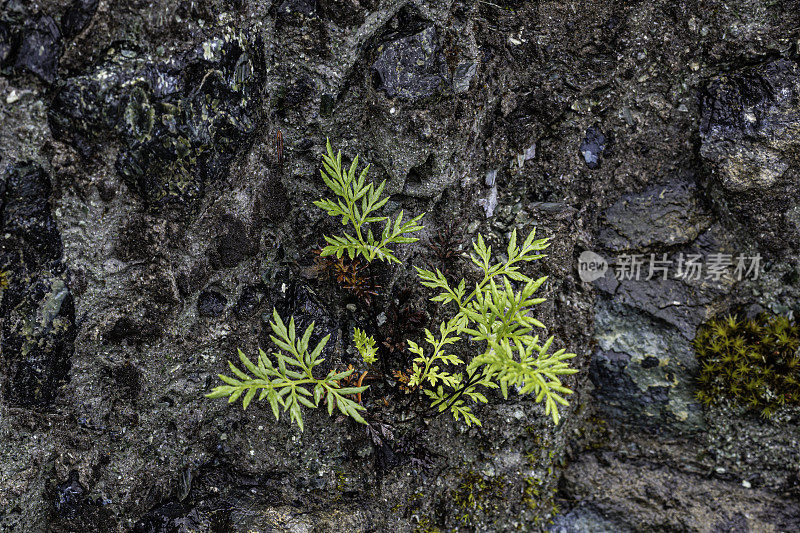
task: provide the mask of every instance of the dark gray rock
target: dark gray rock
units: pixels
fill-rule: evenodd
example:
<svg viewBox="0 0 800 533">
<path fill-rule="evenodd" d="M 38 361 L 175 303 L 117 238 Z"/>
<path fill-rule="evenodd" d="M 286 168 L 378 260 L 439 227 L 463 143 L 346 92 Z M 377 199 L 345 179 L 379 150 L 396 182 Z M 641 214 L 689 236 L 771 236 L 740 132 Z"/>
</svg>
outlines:
<svg viewBox="0 0 800 533">
<path fill-rule="evenodd" d="M 63 279 L 42 273 L 24 288 L 19 302 L 12 307 L 3 301 L 2 348 L 3 399 L 7 405 L 24 406 L 46 406 L 54 400 L 59 386 L 67 379 L 76 331 L 73 299 Z"/>
<path fill-rule="evenodd" d="M 453 89 L 456 94 L 467 92 L 470 88 L 470 86 L 477 73 L 477 64 L 473 61 L 466 61 L 458 64 L 456 67 L 453 77 Z"/>
<path fill-rule="evenodd" d="M 283 15 L 300 14 L 309 17 L 315 15 L 317 7 L 315 0 L 285 0 L 278 8 L 278 14 Z"/>
<path fill-rule="evenodd" d="M 263 288 L 259 285 L 248 285 L 243 288 L 239 298 L 234 307 L 234 312 L 238 318 L 243 319 L 253 316 L 258 309 L 264 297 L 264 293 Z"/>
<path fill-rule="evenodd" d="M 16 45 L 16 37 L 12 31 L 12 27 L 7 21 L 0 20 L 0 67 L 4 67 L 8 65 L 13 58 L 13 51 Z"/>
<path fill-rule="evenodd" d="M 696 187 L 689 182 L 676 180 L 660 185 L 651 187 L 640 193 L 626 194 L 603 213 L 604 223 L 600 229 L 597 242 L 605 248 L 615 252 L 638 249 L 647 249 L 654 246 L 665 247 L 690 243 L 709 227 L 712 219 L 710 213 L 701 205 Z"/>
<path fill-rule="evenodd" d="M 600 159 L 606 148 L 606 138 L 598 126 L 590 126 L 587 130 L 584 138 L 580 145 L 579 150 L 583 157 L 587 167 L 590 169 L 597 169 L 600 165 Z"/>
<path fill-rule="evenodd" d="M 53 488 L 51 496 L 53 510 L 50 517 L 49 524 L 50 530 L 54 533 L 67 533 L 71 531 L 99 531 L 108 517 L 101 501 L 92 498 L 85 486 L 80 482 L 78 472 L 73 469 L 65 481 L 59 483 Z"/>
<path fill-rule="evenodd" d="M 800 68 L 794 61 L 779 59 L 733 71 L 715 78 L 708 83 L 702 95 L 701 142 L 701 154 L 716 172 L 724 187 L 732 191 L 741 191 L 753 188 L 766 189 L 774 185 L 797 160 L 797 148 L 800 144 L 796 128 L 800 118 L 798 103 L 800 96 Z"/>
<path fill-rule="evenodd" d="M 0 265 L 9 279 L 9 286 L 1 293 L 0 310 L 3 317 L 0 347 L 3 381 L 3 401 L 9 405 L 42 406 L 50 404 L 55 397 L 59 385 L 67 379 L 76 331 L 73 299 L 66 282 L 68 273 L 61 261 L 62 247 L 61 238 L 51 214 L 49 203 L 51 188 L 49 179 L 42 169 L 32 164 L 21 164 L 7 169 L 3 177 L 0 236 Z"/>
<path fill-rule="evenodd" d="M 800 512 L 795 504 L 780 500 L 768 491 L 749 489 L 738 483 L 685 468 L 675 469 L 664 468 L 654 461 L 628 459 L 608 453 L 599 452 L 583 454 L 563 478 L 563 488 L 568 497 L 578 499 L 608 520 L 621 523 L 621 531 L 737 531 L 738 513 L 748 516 L 749 531 L 773 530 L 790 531 L 800 526 Z"/>
<path fill-rule="evenodd" d="M 25 26 L 20 37 L 20 45 L 16 59 L 16 67 L 28 70 L 46 82 L 51 83 L 56 79 L 59 59 L 62 52 L 61 39 L 61 33 L 53 19 L 48 16 L 40 16 L 36 21 Z"/>
<path fill-rule="evenodd" d="M 431 96 L 440 92 L 446 80 L 446 66 L 439 47 L 436 28 L 432 25 L 421 32 L 380 45 L 378 58 L 372 65 L 378 76 L 378 86 L 390 97 L 416 99 Z"/>
<path fill-rule="evenodd" d="M 201 316 L 212 317 L 218 317 L 223 314 L 227 305 L 227 298 L 219 292 L 212 290 L 207 290 L 200 293 L 197 305 L 198 311 Z"/>
<path fill-rule="evenodd" d="M 578 506 L 556 517 L 553 524 L 549 529 L 549 533 L 632 533 L 633 530 L 620 522 L 608 519 L 596 510 L 589 506 Z"/>
<path fill-rule="evenodd" d="M 214 268 L 230 268 L 236 266 L 248 257 L 257 253 L 258 241 L 252 230 L 246 226 L 240 219 L 224 214 L 220 219 L 218 226 L 222 232 L 216 239 L 216 246 L 212 249 L 210 261 Z"/>
<path fill-rule="evenodd" d="M 2 177 L 0 220 L 3 232 L 0 236 L 0 265 L 12 272 L 12 279 L 23 280 L 29 279 L 42 270 L 55 269 L 62 253 L 62 242 L 55 222 L 51 214 L 49 200 L 52 190 L 49 178 L 39 166 L 28 163 L 8 167 Z"/>
<path fill-rule="evenodd" d="M 603 299 L 599 301 L 595 317 L 595 325 L 598 348 L 592 356 L 590 368 L 590 377 L 596 388 L 595 395 L 598 409 L 606 416 L 625 423 L 663 430 L 697 430 L 703 427 L 702 411 L 694 398 L 694 381 L 697 363 L 690 343 L 675 328 L 648 317 L 617 302 Z"/>
<path fill-rule="evenodd" d="M 249 136 L 254 130 L 257 107 L 254 97 L 257 90 L 258 47 L 239 34 L 211 38 L 192 50 L 168 62 L 157 62 L 132 48 L 123 46 L 109 49 L 101 63 L 90 72 L 65 81 L 60 87 L 50 112 L 51 125 L 57 134 L 71 139 L 84 154 L 89 155 L 103 132 L 111 130 L 123 145 L 116 163 L 116 168 L 125 181 L 150 206 L 157 208 L 172 203 L 189 204 L 203 195 L 206 185 L 218 180 L 238 152 L 247 144 Z"/>
<path fill-rule="evenodd" d="M 88 25 L 97 9 L 100 0 L 73 0 L 62 17 L 60 27 L 63 35 L 65 39 L 69 39 L 79 33 Z"/>
</svg>

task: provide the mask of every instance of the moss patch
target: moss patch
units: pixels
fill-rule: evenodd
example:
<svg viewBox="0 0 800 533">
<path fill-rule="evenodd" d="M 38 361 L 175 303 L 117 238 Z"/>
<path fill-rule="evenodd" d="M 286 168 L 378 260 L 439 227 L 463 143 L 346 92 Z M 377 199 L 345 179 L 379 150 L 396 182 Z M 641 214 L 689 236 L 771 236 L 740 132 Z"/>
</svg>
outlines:
<svg viewBox="0 0 800 533">
<path fill-rule="evenodd" d="M 693 342 L 701 368 L 697 396 L 699 400 L 708 405 L 725 396 L 758 410 L 768 419 L 781 406 L 787 404 L 800 404 L 800 325 L 786 317 L 763 314 L 753 319 L 745 319 L 734 316 L 712 320 L 700 327 Z"/>
</svg>

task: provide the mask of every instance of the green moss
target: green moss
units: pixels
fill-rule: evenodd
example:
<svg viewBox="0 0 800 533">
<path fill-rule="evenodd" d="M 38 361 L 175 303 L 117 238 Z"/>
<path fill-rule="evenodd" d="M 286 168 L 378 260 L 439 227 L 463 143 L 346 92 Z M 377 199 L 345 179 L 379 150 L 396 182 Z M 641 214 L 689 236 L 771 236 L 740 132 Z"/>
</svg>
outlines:
<svg viewBox="0 0 800 533">
<path fill-rule="evenodd" d="M 417 527 L 414 529 L 414 533 L 441 533 L 441 530 L 431 524 L 430 520 L 426 518 L 423 518 L 419 520 Z"/>
<path fill-rule="evenodd" d="M 762 416 L 769 419 L 780 406 L 787 404 L 800 404 L 800 325 L 786 317 L 763 314 L 753 319 L 745 319 L 733 316 L 711 320 L 699 328 L 693 343 L 701 368 L 698 380 L 697 398 L 706 405 L 713 403 L 722 397 L 727 397 L 761 412 Z"/>
<path fill-rule="evenodd" d="M 477 511 L 484 510 L 487 504 L 487 501 L 493 497 L 502 497 L 503 478 L 487 479 L 473 471 L 469 471 L 462 478 L 456 490 L 453 495 L 453 500 L 460 509 L 464 511 Z M 470 513 L 464 513 L 461 518 L 462 522 L 470 522 Z"/>
<path fill-rule="evenodd" d="M 543 487 L 544 483 L 541 479 L 532 476 L 524 478 L 525 486 L 523 496 L 523 503 L 536 512 L 532 522 L 540 526 L 544 521 L 552 525 L 553 519 L 560 511 L 555 501 L 555 495 L 557 490 L 554 486 L 548 490 Z"/>
</svg>

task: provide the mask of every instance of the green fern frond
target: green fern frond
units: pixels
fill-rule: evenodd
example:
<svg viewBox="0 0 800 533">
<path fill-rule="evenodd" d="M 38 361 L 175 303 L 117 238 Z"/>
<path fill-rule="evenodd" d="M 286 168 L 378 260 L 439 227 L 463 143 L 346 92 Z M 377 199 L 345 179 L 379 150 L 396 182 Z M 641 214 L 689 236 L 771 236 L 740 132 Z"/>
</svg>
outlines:
<svg viewBox="0 0 800 533">
<path fill-rule="evenodd" d="M 492 263 L 492 251 L 480 234 L 473 243 L 472 262 L 483 271 L 483 277 L 469 293 L 464 279 L 453 287 L 440 271 L 430 271 L 415 267 L 422 285 L 439 291 L 431 300 L 453 308 L 455 315 L 440 324 L 438 337 L 426 329 L 426 341 L 430 348 L 428 352 L 410 340 L 409 349 L 415 356 L 410 385 L 422 385 L 432 400 L 432 409 L 449 410 L 456 420 L 462 418 L 468 425 L 481 423 L 466 406 L 467 398 L 474 403 L 485 403 L 486 399 L 477 387 L 499 388 L 506 398 L 510 387 L 516 387 L 520 394 L 533 394 L 537 402 L 544 403 L 546 412 L 557 425 L 560 419 L 559 406 L 569 405 L 563 396 L 573 392 L 561 383 L 559 377 L 577 372 L 569 367 L 566 361 L 576 356 L 563 350 L 550 353 L 552 337 L 540 345 L 538 336 L 530 334 L 536 328 L 544 328 L 543 324 L 532 316 L 532 308 L 546 300 L 532 297 L 547 278 L 532 279 L 519 271 L 522 264 L 544 257 L 539 252 L 549 246 L 548 239 L 535 240 L 535 230 L 530 233 L 521 246 L 517 245 L 517 234 L 513 230 L 507 250 L 507 259 L 499 263 Z M 464 362 L 458 357 L 447 352 L 447 345 L 458 343 L 464 334 L 484 348 L 466 365 L 464 378 L 457 370 Z M 514 283 L 522 286 L 516 290 Z"/>
<path fill-rule="evenodd" d="M 382 261 L 400 263 L 389 246 L 398 244 L 416 242 L 417 238 L 410 235 L 424 228 L 419 222 L 424 213 L 404 222 L 402 210 L 393 222 L 389 217 L 375 216 L 376 212 L 386 204 L 389 198 L 383 196 L 385 180 L 375 187 L 373 183 L 366 180 L 369 169 L 369 164 L 356 176 L 359 158 L 354 159 L 349 169 L 343 169 L 341 161 L 341 150 L 335 156 L 329 140 L 326 145 L 327 153 L 323 158 L 322 178 L 327 187 L 335 193 L 336 197 L 314 201 L 315 205 L 323 209 L 331 216 L 340 217 L 343 225 L 351 225 L 356 232 L 352 234 L 346 233 L 340 236 L 323 236 L 328 244 L 322 249 L 321 257 L 333 255 L 340 259 L 346 252 L 350 260 L 360 255 L 369 262 L 377 259 Z M 378 239 L 368 227 L 373 223 L 384 223 L 384 228 Z"/>
<path fill-rule="evenodd" d="M 362 358 L 365 363 L 370 364 L 377 362 L 377 348 L 375 339 L 371 336 L 366 335 L 364 331 L 356 327 L 355 326 L 353 336 L 353 342 Z"/>
<path fill-rule="evenodd" d="M 329 415 L 337 408 L 343 415 L 348 416 L 361 423 L 367 424 L 359 412 L 366 408 L 346 396 L 363 392 L 369 387 L 341 387 L 340 382 L 352 373 L 353 369 L 338 373 L 332 371 L 322 379 L 314 376 L 313 369 L 324 361 L 320 356 L 329 339 L 328 334 L 309 352 L 309 344 L 315 324 L 311 323 L 301 337 L 297 336 L 293 316 L 287 326 L 273 308 L 273 320 L 269 323 L 273 333 L 270 338 L 279 349 L 272 354 L 277 366 L 263 350 L 259 350 L 259 357 L 254 363 L 239 349 L 238 353 L 242 369 L 229 361 L 229 368 L 234 377 L 220 374 L 219 378 L 226 384 L 214 388 L 206 397 L 213 398 L 227 397 L 230 404 L 241 398 L 245 410 L 258 393 L 258 401 L 268 400 L 276 420 L 280 419 L 281 412 L 288 412 L 291 420 L 303 431 L 302 407 L 317 408 L 324 399 Z"/>
</svg>

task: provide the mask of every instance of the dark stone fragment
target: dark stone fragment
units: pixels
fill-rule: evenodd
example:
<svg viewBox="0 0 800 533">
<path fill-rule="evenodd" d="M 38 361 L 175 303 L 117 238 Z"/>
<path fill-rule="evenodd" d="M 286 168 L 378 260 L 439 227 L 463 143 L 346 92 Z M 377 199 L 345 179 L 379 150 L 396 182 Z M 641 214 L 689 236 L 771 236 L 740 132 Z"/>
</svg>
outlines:
<svg viewBox="0 0 800 533">
<path fill-rule="evenodd" d="M 189 515 L 192 509 L 178 502 L 169 502 L 165 504 L 150 510 L 143 518 L 136 522 L 133 529 L 133 533 L 165 533 L 175 531 L 183 531 L 195 529 L 198 524 Z"/>
<path fill-rule="evenodd" d="M 650 356 L 646 356 L 642 361 L 641 364 L 643 368 L 648 369 L 653 368 L 659 365 L 659 360 L 655 357 Z"/>
<path fill-rule="evenodd" d="M 60 260 L 62 249 L 61 238 L 50 212 L 49 199 L 51 188 L 50 180 L 41 168 L 33 164 L 22 164 L 7 168 L 3 178 L 3 193 L 0 208 L 0 222 L 3 233 L 0 237 L 0 266 L 11 270 L 18 279 L 26 278 L 50 263 Z"/>
<path fill-rule="evenodd" d="M 335 100 L 333 96 L 328 94 L 323 94 L 320 101 L 320 115 L 324 117 L 328 117 L 332 116 L 335 104 Z"/>
<path fill-rule="evenodd" d="M 368 5 L 364 5 L 371 3 L 361 0 L 318 0 L 318 6 L 322 17 L 332 21 L 339 26 L 350 27 L 362 24 L 366 15 L 372 8 Z"/>
<path fill-rule="evenodd" d="M 186 297 L 192 294 L 200 288 L 204 286 L 208 280 L 210 275 L 210 269 L 207 261 L 203 260 L 194 264 L 188 272 L 180 272 L 176 277 L 176 283 L 180 295 Z"/>
<path fill-rule="evenodd" d="M 69 533 L 78 531 L 90 533 L 105 531 L 109 529 L 108 514 L 98 501 L 93 500 L 86 488 L 80 483 L 78 471 L 72 470 L 69 475 L 67 480 L 48 490 L 52 504 L 48 526 L 48 533 Z"/>
<path fill-rule="evenodd" d="M 597 351 L 592 357 L 590 368 L 590 378 L 596 388 L 595 396 L 597 400 L 599 408 L 615 418 L 626 420 L 639 424 L 646 425 L 652 422 L 645 417 L 644 407 L 652 404 L 665 405 L 669 402 L 669 391 L 667 387 L 655 386 L 648 387 L 646 391 L 642 391 L 628 374 L 626 369 L 630 363 L 630 355 L 611 351 Z"/>
<path fill-rule="evenodd" d="M 97 185 L 98 193 L 101 200 L 105 202 L 110 202 L 116 195 L 116 188 L 113 184 L 106 181 L 102 181 Z"/>
<path fill-rule="evenodd" d="M 61 31 L 66 40 L 78 34 L 86 27 L 96 11 L 98 6 L 99 0 L 74 0 L 61 19 Z"/>
<path fill-rule="evenodd" d="M 580 151 L 588 168 L 595 169 L 599 167 L 600 163 L 600 158 L 606 147 L 606 139 L 600 128 L 591 125 L 587 130 L 584 139 L 580 145 Z"/>
<path fill-rule="evenodd" d="M 10 168 L 3 174 L 0 207 L 0 268 L 6 271 L 9 285 L 2 293 L 0 310 L 3 320 L 0 347 L 3 381 L 3 400 L 10 405 L 29 406 L 47 405 L 54 399 L 57 387 L 67 378 L 75 335 L 73 298 L 66 283 L 68 273 L 61 261 L 62 242 L 49 208 L 50 180 L 42 169 L 32 164 L 22 164 Z"/>
<path fill-rule="evenodd" d="M 13 32 L 10 24 L 4 21 L 0 20 L 0 67 L 5 67 L 12 61 L 15 49 L 18 45 L 18 40 L 17 35 Z"/>
<path fill-rule="evenodd" d="M 446 82 L 446 63 L 438 45 L 436 28 L 432 26 L 416 34 L 383 44 L 378 57 L 372 66 L 377 76 L 377 86 L 386 92 L 387 96 L 414 99 L 431 96 L 440 92 Z"/>
<path fill-rule="evenodd" d="M 687 181 L 676 180 L 649 188 L 642 192 L 624 195 L 602 214 L 606 223 L 602 226 L 598 240 L 604 248 L 615 251 L 638 250 L 654 246 L 662 247 L 690 243 L 711 225 L 711 216 L 700 202 L 696 188 L 693 184 Z"/>
<path fill-rule="evenodd" d="M 453 87 L 455 94 L 463 93 L 469 90 L 472 81 L 475 77 L 477 73 L 477 64 L 473 61 L 465 61 L 458 64 L 455 70 L 453 78 Z"/>
<path fill-rule="evenodd" d="M 278 14 L 286 16 L 293 14 L 300 14 L 306 16 L 311 16 L 315 15 L 317 7 L 316 0 L 284 0 L 278 8 Z"/>
<path fill-rule="evenodd" d="M 216 245 L 210 257 L 212 268 L 232 268 L 248 257 L 256 253 L 258 243 L 255 237 L 241 220 L 229 215 L 224 215 L 220 218 L 219 227 L 223 231 L 216 239 Z"/>
<path fill-rule="evenodd" d="M 67 481 L 58 485 L 56 494 L 57 498 L 55 505 L 56 512 L 64 518 L 73 518 L 77 517 L 79 513 L 79 509 L 82 504 L 86 494 L 86 489 L 80 484 L 78 472 L 73 469 L 70 473 Z"/>
<path fill-rule="evenodd" d="M 43 273 L 23 289 L 21 301 L 12 308 L 3 301 L 2 349 L 3 399 L 8 405 L 25 406 L 41 406 L 50 404 L 55 397 L 58 386 L 67 379 L 75 336 L 74 309 L 73 298 L 63 279 Z"/>
<path fill-rule="evenodd" d="M 207 290 L 200 293 L 198 300 L 197 306 L 199 315 L 209 317 L 217 317 L 223 314 L 227 304 L 227 300 L 224 295 L 212 290 Z"/>
<path fill-rule="evenodd" d="M 234 307 L 234 314 L 240 319 L 249 318 L 255 314 L 264 296 L 264 293 L 261 286 L 257 285 L 249 285 L 244 287 L 238 300 Z"/>
<path fill-rule="evenodd" d="M 55 136 L 71 139 L 85 156 L 91 155 L 94 143 L 115 128 L 122 115 L 127 97 L 127 90 L 132 90 L 139 84 L 150 85 L 151 81 L 146 70 L 146 65 L 136 48 L 120 44 L 108 50 L 105 55 L 89 73 L 64 80 L 59 83 L 48 114 L 48 119 Z"/>
<path fill-rule="evenodd" d="M 725 188 L 734 191 L 770 188 L 797 160 L 797 148 L 800 143 L 795 129 L 800 117 L 797 101 L 800 90 L 800 67 L 790 60 L 780 59 L 736 70 L 712 79 L 701 93 L 700 153 L 711 165 Z"/>
<path fill-rule="evenodd" d="M 137 344 L 157 338 L 160 335 L 161 329 L 158 324 L 157 317 L 152 311 L 146 310 L 141 317 L 124 316 L 119 318 L 111 329 L 105 334 L 105 340 L 111 343 L 119 343 L 124 341 L 128 341 Z"/>
<path fill-rule="evenodd" d="M 61 42 L 61 33 L 52 18 L 48 16 L 40 16 L 35 23 L 23 29 L 20 45 L 16 60 L 16 66 L 26 69 L 48 83 L 52 83 L 56 79 L 59 59 L 62 51 Z"/>
</svg>

